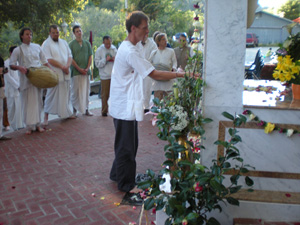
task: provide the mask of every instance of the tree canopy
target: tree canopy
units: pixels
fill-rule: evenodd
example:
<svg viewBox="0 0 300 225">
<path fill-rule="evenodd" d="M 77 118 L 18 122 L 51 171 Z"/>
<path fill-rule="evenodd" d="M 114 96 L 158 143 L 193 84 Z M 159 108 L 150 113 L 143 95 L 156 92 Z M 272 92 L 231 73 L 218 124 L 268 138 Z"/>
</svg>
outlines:
<svg viewBox="0 0 300 225">
<path fill-rule="evenodd" d="M 300 1 L 293 0 L 289 0 L 283 5 L 282 5 L 278 11 L 281 12 L 283 12 L 285 18 L 292 20 L 293 20 L 299 17 L 300 15 Z"/>
</svg>

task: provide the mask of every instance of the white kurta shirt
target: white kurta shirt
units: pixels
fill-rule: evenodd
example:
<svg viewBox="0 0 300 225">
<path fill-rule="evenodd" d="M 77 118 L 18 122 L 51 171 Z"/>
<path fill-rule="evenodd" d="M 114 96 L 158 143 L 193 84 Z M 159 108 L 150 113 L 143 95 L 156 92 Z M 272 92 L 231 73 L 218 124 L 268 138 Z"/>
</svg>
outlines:
<svg viewBox="0 0 300 225">
<path fill-rule="evenodd" d="M 142 50 L 139 46 L 141 45 L 134 45 L 129 41 L 123 41 L 118 50 L 115 60 L 112 73 L 111 82 L 110 95 L 109 112 L 112 117 L 117 119 L 128 120 L 133 120 L 142 121 L 144 113 L 143 104 L 143 79 L 149 75 L 155 68 L 141 55 Z"/>
<path fill-rule="evenodd" d="M 39 67 L 43 64 L 47 63 L 47 60 L 41 48 L 38 44 L 30 43 L 29 45 L 22 43 L 20 47 L 15 48 L 10 58 L 10 65 L 18 65 L 18 64 L 27 68 L 34 67 Z M 24 90 L 32 85 L 25 75 L 19 72 L 20 77 L 20 91 Z"/>
<path fill-rule="evenodd" d="M 9 65 L 10 59 L 7 59 L 5 62 L 5 67 L 9 68 L 8 69 L 8 73 L 4 75 L 5 85 L 5 96 L 8 98 L 16 97 L 19 96 L 19 90 L 18 90 L 20 83 L 20 81 L 19 77 L 18 72 L 11 69 L 10 69 Z"/>
<path fill-rule="evenodd" d="M 99 71 L 100 78 L 103 80 L 107 80 L 111 79 L 111 75 L 114 62 L 112 62 L 106 61 L 106 57 L 108 53 L 111 57 L 115 57 L 117 52 L 117 50 L 115 46 L 111 45 L 110 49 L 105 48 L 105 46 L 103 43 L 97 50 L 95 54 L 95 64 Z"/>
</svg>

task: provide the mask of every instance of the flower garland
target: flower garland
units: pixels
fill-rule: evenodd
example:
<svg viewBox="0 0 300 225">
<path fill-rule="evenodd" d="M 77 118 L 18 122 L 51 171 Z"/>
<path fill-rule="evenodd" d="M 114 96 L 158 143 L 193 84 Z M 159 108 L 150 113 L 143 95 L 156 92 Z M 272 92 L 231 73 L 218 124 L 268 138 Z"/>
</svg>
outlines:
<svg viewBox="0 0 300 225">
<path fill-rule="evenodd" d="M 249 116 L 250 121 L 254 121 L 258 122 L 257 125 L 260 126 L 264 127 L 264 132 L 267 134 L 271 133 L 272 131 L 277 130 L 280 132 L 278 133 L 283 133 L 287 135 L 287 137 L 291 137 L 294 134 L 300 134 L 300 130 L 288 129 L 281 128 L 272 123 L 261 120 L 249 110 L 246 110 L 241 114 Z"/>
<path fill-rule="evenodd" d="M 252 87 L 244 85 L 244 90 L 249 91 L 254 91 L 254 90 L 258 92 L 262 91 L 266 93 L 274 93 L 272 92 L 277 90 L 277 88 L 276 87 L 270 86 L 264 86 L 260 85 L 256 87 Z"/>
</svg>

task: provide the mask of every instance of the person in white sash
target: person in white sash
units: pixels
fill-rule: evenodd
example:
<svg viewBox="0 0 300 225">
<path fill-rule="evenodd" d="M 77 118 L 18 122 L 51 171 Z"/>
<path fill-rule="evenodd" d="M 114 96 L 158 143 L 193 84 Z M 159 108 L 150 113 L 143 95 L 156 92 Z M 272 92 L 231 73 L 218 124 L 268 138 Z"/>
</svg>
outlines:
<svg viewBox="0 0 300 225">
<path fill-rule="evenodd" d="M 52 69 L 57 73 L 59 77 L 59 81 L 58 85 L 52 88 L 48 88 L 46 94 L 44 106 L 44 110 L 45 114 L 44 119 L 44 126 L 48 126 L 48 115 L 51 114 L 57 115 L 62 118 L 77 118 L 72 113 L 70 102 L 70 66 L 72 62 L 72 56 L 71 51 L 68 44 L 65 40 L 59 38 L 59 29 L 57 25 L 51 25 L 49 31 L 50 32 L 49 36 L 42 45 L 42 48 L 49 63 Z"/>
<path fill-rule="evenodd" d="M 5 95 L 7 99 L 8 114 L 8 118 L 10 125 L 13 129 L 13 130 L 17 130 L 24 127 L 23 121 L 22 120 L 21 101 L 19 89 L 20 83 L 19 75 L 18 75 L 17 71 L 12 70 L 9 68 L 10 58 L 8 58 L 5 62 L 5 67 L 8 68 L 8 73 L 4 76 L 5 84 Z M 11 55 L 13 51 L 17 46 L 13 46 L 9 48 L 9 50 L 10 55 Z"/>
<path fill-rule="evenodd" d="M 32 32 L 30 28 L 23 28 L 20 32 L 19 36 L 22 42 L 21 46 L 17 47 L 13 52 L 10 58 L 10 69 L 19 71 L 20 85 L 21 103 L 23 116 L 23 121 L 25 124 L 27 129 L 26 134 L 31 134 L 33 130 L 36 130 L 43 133 L 44 129 L 40 125 L 41 121 L 42 105 L 42 90 L 32 85 L 25 75 L 30 67 L 40 67 L 42 64 L 49 67 L 44 53 L 41 48 L 38 44 L 31 43 L 32 36 Z"/>
</svg>

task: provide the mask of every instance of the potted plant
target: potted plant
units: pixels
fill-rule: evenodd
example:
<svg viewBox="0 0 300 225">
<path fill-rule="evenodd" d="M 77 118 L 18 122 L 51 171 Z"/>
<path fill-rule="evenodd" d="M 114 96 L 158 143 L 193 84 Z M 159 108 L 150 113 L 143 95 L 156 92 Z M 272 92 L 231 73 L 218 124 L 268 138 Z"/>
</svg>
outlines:
<svg viewBox="0 0 300 225">
<path fill-rule="evenodd" d="M 178 81 L 173 92 L 167 97 L 162 100 L 154 99 L 154 105 L 151 109 L 155 123 L 159 130 L 157 134 L 158 138 L 167 142 L 164 148 L 165 160 L 163 163 L 163 168 L 157 175 L 151 169 L 147 170 L 147 174 L 150 179 L 139 183 L 138 187 L 146 191 L 144 207 L 147 211 L 153 208 L 157 210 L 164 210 L 169 218 L 165 221 L 165 225 L 172 224 L 221 224 L 214 218 L 209 218 L 208 213 L 216 209 L 223 211 L 219 202 L 225 202 L 235 205 L 239 205 L 239 201 L 230 195 L 237 192 L 243 187 L 237 182 L 243 173 L 247 173 L 249 166 L 244 164 L 244 160 L 241 157 L 238 149 L 235 145 L 241 141 L 241 137 L 238 134 L 236 127 L 247 121 L 246 117 L 242 115 L 233 116 L 226 112 L 222 113 L 225 117 L 233 121 L 234 127 L 229 129 L 230 140 L 226 141 L 216 141 L 215 145 L 222 145 L 225 149 L 225 155 L 213 160 L 209 168 L 200 164 L 201 151 L 205 148 L 200 141 L 204 139 L 205 131 L 203 125 L 213 120 L 203 117 L 201 109 L 201 104 L 202 90 L 204 83 L 201 77 L 197 78 L 186 76 Z M 190 66 L 188 68 L 194 72 L 199 72 L 203 68 L 199 62 L 202 58 L 202 54 L 198 52 L 189 62 Z M 229 177 L 230 183 L 227 187 L 224 183 L 225 179 L 225 173 L 230 170 L 234 170 L 237 172 Z M 169 175 L 170 183 L 170 191 L 161 188 L 166 181 L 165 174 Z M 245 178 L 246 185 L 253 186 L 253 181 L 247 175 Z"/>
<path fill-rule="evenodd" d="M 293 36 L 291 33 L 292 27 L 296 24 L 291 24 L 288 28 L 290 35 L 280 47 L 276 53 L 278 56 L 278 63 L 274 71 L 273 76 L 274 78 L 292 85 L 293 99 L 300 99 L 300 32 Z"/>
</svg>

